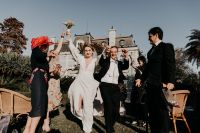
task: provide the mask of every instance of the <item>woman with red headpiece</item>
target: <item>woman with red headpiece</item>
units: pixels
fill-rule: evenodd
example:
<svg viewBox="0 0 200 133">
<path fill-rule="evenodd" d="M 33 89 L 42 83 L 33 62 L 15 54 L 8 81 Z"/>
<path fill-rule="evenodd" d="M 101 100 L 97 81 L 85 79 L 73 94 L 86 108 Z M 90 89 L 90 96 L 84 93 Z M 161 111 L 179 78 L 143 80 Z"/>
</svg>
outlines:
<svg viewBox="0 0 200 133">
<path fill-rule="evenodd" d="M 32 43 L 31 47 L 32 47 L 31 61 L 32 73 L 30 81 L 31 89 L 31 102 L 32 108 L 29 114 L 29 115 L 24 131 L 24 133 L 30 133 L 41 132 L 41 124 L 37 131 L 36 130 L 38 123 L 45 119 L 46 118 L 47 108 L 48 98 L 47 93 L 48 85 L 49 65 L 49 61 L 48 63 L 47 57 L 55 57 L 59 52 L 61 48 L 64 36 L 62 34 L 61 39 L 61 40 L 56 50 L 50 52 L 46 52 L 48 51 L 48 46 L 53 43 L 51 42 L 47 36 L 41 36 L 37 38 L 33 38 L 31 42 Z"/>
</svg>

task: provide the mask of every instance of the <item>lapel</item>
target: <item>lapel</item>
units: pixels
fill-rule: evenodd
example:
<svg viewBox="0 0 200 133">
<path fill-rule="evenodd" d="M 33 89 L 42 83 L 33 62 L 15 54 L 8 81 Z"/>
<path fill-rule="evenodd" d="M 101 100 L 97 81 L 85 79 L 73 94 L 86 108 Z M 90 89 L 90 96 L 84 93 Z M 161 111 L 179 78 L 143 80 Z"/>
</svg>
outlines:
<svg viewBox="0 0 200 133">
<path fill-rule="evenodd" d="M 153 57 L 156 52 L 156 47 L 158 46 L 152 46 L 152 47 L 147 54 L 147 57 L 148 59 Z"/>
<path fill-rule="evenodd" d="M 150 49 L 147 55 L 148 60 L 150 60 L 159 61 L 157 60 L 162 61 L 164 56 L 163 55 L 163 51 L 164 43 L 162 42 L 160 43 L 154 48 L 153 53 L 152 51 L 151 53 L 152 49 Z"/>
<path fill-rule="evenodd" d="M 106 74 L 110 66 L 110 56 L 108 59 L 108 56 L 105 60 L 105 69 L 104 67 L 105 72 Z"/>
<path fill-rule="evenodd" d="M 152 46 L 152 47 L 147 54 L 147 57 L 150 58 L 158 58 L 163 51 L 162 52 L 162 48 L 163 42 L 161 42 L 156 46 Z"/>
<path fill-rule="evenodd" d="M 152 46 L 152 47 L 149 51 L 147 55 L 150 56 L 152 55 L 155 49 L 155 46 Z"/>
</svg>

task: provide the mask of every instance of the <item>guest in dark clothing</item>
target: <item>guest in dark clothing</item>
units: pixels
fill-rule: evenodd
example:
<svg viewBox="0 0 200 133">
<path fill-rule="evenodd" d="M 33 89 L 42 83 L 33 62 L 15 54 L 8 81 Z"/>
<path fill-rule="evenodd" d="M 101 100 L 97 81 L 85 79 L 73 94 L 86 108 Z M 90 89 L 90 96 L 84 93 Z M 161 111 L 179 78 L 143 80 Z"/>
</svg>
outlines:
<svg viewBox="0 0 200 133">
<path fill-rule="evenodd" d="M 140 79 L 136 80 L 136 86 L 140 87 L 142 82 L 146 83 L 145 87 L 147 94 L 147 104 L 148 108 L 150 125 L 151 131 L 153 133 L 169 133 L 169 114 L 166 100 L 162 91 L 163 87 L 170 90 L 174 88 L 175 76 L 175 54 L 174 49 L 172 44 L 162 42 L 163 34 L 163 33 L 162 29 L 158 27 L 153 27 L 155 28 L 150 29 L 148 33 L 149 37 L 149 40 L 152 45 L 152 47 L 148 53 L 147 55 L 148 61 L 148 62 L 144 70 Z"/>
<path fill-rule="evenodd" d="M 52 43 L 48 40 L 50 39 L 46 36 L 40 36 L 42 37 L 34 38 L 32 40 L 32 50 L 31 61 L 32 73 L 30 81 L 31 87 L 31 102 L 32 108 L 29 115 L 25 128 L 24 133 L 35 133 L 36 131 L 37 126 L 40 120 L 45 118 L 46 116 L 47 108 L 48 96 L 47 98 L 48 80 L 48 76 L 49 66 L 47 58 L 49 56 L 55 56 L 55 53 L 53 52 L 48 52 L 47 54 L 48 48 L 48 46 Z"/>
<path fill-rule="evenodd" d="M 136 121 L 133 121 L 132 124 L 138 124 L 140 126 L 144 126 L 145 124 L 144 120 L 145 121 L 146 121 L 147 115 L 147 110 L 145 102 L 145 93 L 146 91 L 144 90 L 144 86 L 139 87 L 135 86 L 135 81 L 134 84 L 131 94 L 131 105 L 133 109 L 132 111 L 135 112 L 134 115 L 135 118 L 136 116 Z M 139 56 L 137 60 L 139 65 L 138 67 L 134 67 L 136 72 L 135 75 L 135 80 L 140 79 L 141 76 L 144 69 L 146 65 L 146 60 L 144 56 Z"/>
<path fill-rule="evenodd" d="M 99 62 L 99 66 L 100 64 L 101 68 L 98 74 L 94 75 L 95 79 L 101 82 L 99 86 L 101 93 L 103 101 L 104 107 L 104 115 L 105 119 L 106 131 L 108 133 L 113 133 L 114 131 L 114 125 L 119 116 L 120 99 L 121 93 L 120 94 L 120 89 L 118 86 L 119 83 L 123 83 L 123 81 L 125 78 L 125 77 L 122 72 L 122 70 L 124 70 L 128 69 L 129 65 L 128 56 L 128 51 L 125 49 L 122 50 L 123 55 L 124 57 L 124 61 L 118 61 L 117 59 L 118 49 L 116 46 L 112 46 L 112 47 L 107 49 L 106 51 L 107 53 L 108 51 L 107 56 L 103 54 L 100 59 Z"/>
</svg>

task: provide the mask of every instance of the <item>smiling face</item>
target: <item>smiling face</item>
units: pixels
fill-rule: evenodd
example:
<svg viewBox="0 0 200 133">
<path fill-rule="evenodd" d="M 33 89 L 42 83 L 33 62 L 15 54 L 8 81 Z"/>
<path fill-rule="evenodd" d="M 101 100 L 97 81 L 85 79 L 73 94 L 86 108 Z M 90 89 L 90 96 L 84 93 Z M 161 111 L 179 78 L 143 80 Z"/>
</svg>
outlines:
<svg viewBox="0 0 200 133">
<path fill-rule="evenodd" d="M 93 53 L 93 51 L 91 47 L 87 46 L 84 48 L 84 57 L 87 58 L 88 58 L 92 57 Z"/>
<path fill-rule="evenodd" d="M 113 60 L 116 60 L 117 58 L 118 49 L 115 47 L 111 47 L 110 50 L 110 55 Z"/>
</svg>

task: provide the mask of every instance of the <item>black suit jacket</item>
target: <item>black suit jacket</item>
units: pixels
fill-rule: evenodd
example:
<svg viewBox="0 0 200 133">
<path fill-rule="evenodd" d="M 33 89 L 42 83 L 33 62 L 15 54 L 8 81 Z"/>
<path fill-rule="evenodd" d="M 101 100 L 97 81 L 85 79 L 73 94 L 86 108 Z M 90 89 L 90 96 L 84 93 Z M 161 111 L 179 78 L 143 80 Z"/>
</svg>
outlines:
<svg viewBox="0 0 200 133">
<path fill-rule="evenodd" d="M 144 81 L 146 80 L 154 84 L 167 83 L 174 83 L 175 81 L 175 54 L 174 49 L 172 44 L 168 43 L 160 42 L 156 47 L 152 47 L 148 53 L 147 56 L 148 62 L 145 68 L 141 77 L 142 81 Z"/>
<path fill-rule="evenodd" d="M 110 66 L 110 57 L 108 57 L 104 58 L 103 55 L 100 57 L 99 63 L 100 69 L 98 73 L 94 73 L 94 78 L 98 81 L 100 82 L 102 78 L 103 77 L 104 77 L 108 70 Z M 126 79 L 124 75 L 123 74 L 122 70 L 125 70 L 129 68 L 129 61 L 125 59 L 124 59 L 123 63 L 122 61 L 118 61 L 118 66 L 119 74 L 118 83 L 123 83 L 123 80 Z"/>
</svg>

